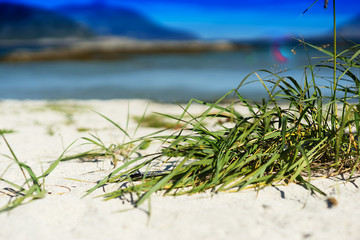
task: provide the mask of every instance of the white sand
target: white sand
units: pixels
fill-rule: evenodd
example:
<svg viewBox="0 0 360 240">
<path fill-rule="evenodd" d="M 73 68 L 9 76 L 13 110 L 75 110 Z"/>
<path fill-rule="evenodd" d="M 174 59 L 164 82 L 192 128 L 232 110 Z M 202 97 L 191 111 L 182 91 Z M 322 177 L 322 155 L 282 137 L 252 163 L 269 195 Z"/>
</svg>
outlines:
<svg viewBox="0 0 360 240">
<path fill-rule="evenodd" d="M 360 239 L 359 179 L 355 179 L 352 183 L 345 183 L 341 178 L 313 180 L 313 183 L 338 201 L 338 205 L 328 209 L 325 197 L 309 195 L 308 191 L 297 185 L 270 187 L 258 192 L 251 190 L 235 193 L 223 193 L 215 195 L 201 194 L 191 196 L 171 197 L 153 196 L 151 200 L 151 218 L 145 213 L 148 209 L 147 203 L 136 209 L 119 213 L 118 210 L 132 208 L 130 204 L 119 199 L 107 201 L 95 197 L 102 193 L 100 190 L 81 200 L 82 195 L 98 181 L 111 172 L 112 168 L 109 161 L 94 163 L 74 160 L 61 163 L 46 179 L 46 187 L 51 193 L 43 199 L 37 200 L 0 215 L 0 239 L 188 239 L 317 239 Z M 29 165 L 39 174 L 48 166 L 47 161 L 55 160 L 73 140 L 80 139 L 68 153 L 75 153 L 91 149 L 90 145 L 78 146 L 85 142 L 79 138 L 89 136 L 88 132 L 79 132 L 77 128 L 89 128 L 91 133 L 96 134 L 108 145 L 112 143 L 121 143 L 124 135 L 107 121 L 95 113 L 91 109 L 100 112 L 125 128 L 129 105 L 131 115 L 142 115 L 150 102 L 135 100 L 127 101 L 123 100 L 95 101 L 66 101 L 59 105 L 77 105 L 73 114 L 55 110 L 44 101 L 0 101 L 0 129 L 11 129 L 17 132 L 5 136 L 19 159 Z M 160 112 L 178 115 L 182 112 L 178 106 L 150 103 L 148 112 Z M 3 178 L 23 183 L 23 179 L 17 167 L 13 164 L 4 175 Z M 12 161 L 0 155 L 1 174 Z M 136 136 L 148 134 L 157 129 L 140 128 Z M 1 138 L 0 143 L 0 154 L 9 154 L 8 149 Z M 128 128 L 131 135 L 134 131 L 137 123 L 131 120 Z M 0 194 L 0 203 L 4 204 L 10 199 L 4 194 Z M 192 112 L 199 112 L 202 106 L 195 106 Z M 0 183 L 0 189 L 4 192 L 5 183 Z M 78 179 L 82 181 L 73 181 L 66 178 Z"/>
</svg>

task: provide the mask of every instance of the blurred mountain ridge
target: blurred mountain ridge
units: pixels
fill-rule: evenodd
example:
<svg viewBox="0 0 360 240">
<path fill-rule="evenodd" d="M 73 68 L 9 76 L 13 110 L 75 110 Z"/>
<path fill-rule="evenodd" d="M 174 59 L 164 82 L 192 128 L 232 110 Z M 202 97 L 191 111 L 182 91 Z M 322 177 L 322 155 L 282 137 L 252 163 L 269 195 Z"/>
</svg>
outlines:
<svg viewBox="0 0 360 240">
<path fill-rule="evenodd" d="M 26 5 L 22 5 L 18 3 L 4 2 L 0 3 L 0 40 L 22 40 L 52 38 L 87 38 L 103 36 L 121 37 L 145 40 L 196 40 L 200 39 L 194 34 L 186 31 L 169 28 L 155 22 L 148 18 L 143 14 L 133 9 L 108 4 L 104 1 L 100 0 L 96 0 L 91 3 L 79 5 L 80 4 L 65 5 L 56 9 L 48 10 L 37 7 Z M 357 16 L 346 23 L 338 26 L 338 36 L 348 40 L 358 41 L 360 38 L 360 13 Z M 306 38 L 321 42 L 331 40 L 331 31 L 323 33 L 318 33 L 317 36 L 309 36 Z M 250 43 L 256 43 L 267 39 L 254 39 L 252 40 L 246 40 Z"/>
<path fill-rule="evenodd" d="M 195 35 L 186 31 L 172 29 L 159 25 L 141 13 L 135 10 L 123 7 L 109 5 L 101 1 L 93 1 L 95 2 L 85 5 L 73 5 L 63 6 L 57 9 L 57 11 L 73 19 L 86 25 L 94 31 L 97 35 L 104 36 L 120 36 L 138 39 L 155 40 L 189 40 L 198 38 Z"/>
<path fill-rule="evenodd" d="M 91 37 L 95 34 L 89 28 L 82 24 L 68 18 L 59 13 L 41 8 L 6 2 L 2 2 L 0 5 L 0 40 L 7 40 L 15 39 L 20 40 L 28 40 L 46 38 L 63 38 L 67 37 L 86 38 Z"/>
<path fill-rule="evenodd" d="M 107 5 L 96 0 L 95 2 L 87 5 L 70 5 L 51 10 L 44 9 L 28 5 L 23 5 L 18 3 L 4 2 L 0 3 L 0 40 L 30 40 L 48 38 L 86 38 L 104 36 L 114 36 L 150 40 L 192 40 L 197 38 L 194 34 L 184 31 L 176 30 L 162 26 L 154 22 L 135 10 Z"/>
<path fill-rule="evenodd" d="M 356 16 L 346 23 L 338 27 L 338 35 L 346 39 L 356 40 L 360 40 L 360 13 L 356 15 Z"/>
</svg>

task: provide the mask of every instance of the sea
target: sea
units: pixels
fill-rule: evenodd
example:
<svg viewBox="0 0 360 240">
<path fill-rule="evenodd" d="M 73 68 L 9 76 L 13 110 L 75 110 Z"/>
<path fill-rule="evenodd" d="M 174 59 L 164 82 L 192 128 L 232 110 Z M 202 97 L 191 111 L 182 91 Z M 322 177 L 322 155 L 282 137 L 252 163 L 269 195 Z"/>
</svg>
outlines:
<svg viewBox="0 0 360 240">
<path fill-rule="evenodd" d="M 214 52 L 183 54 L 167 54 L 129 55 L 126 59 L 116 60 L 70 61 L 31 62 L 15 63 L 0 63 L 0 99 L 45 99 L 50 100 L 73 99 L 148 99 L 161 102 L 182 103 L 195 99 L 206 101 L 215 101 L 235 88 L 243 97 L 258 101 L 269 98 L 267 92 L 259 78 L 266 80 L 273 80 L 277 78 L 267 71 L 278 73 L 281 77 L 292 76 L 300 84 L 304 83 L 305 75 L 304 66 L 324 60 L 319 52 L 308 51 L 286 47 L 278 49 L 277 56 L 271 47 L 253 50 L 226 52 Z M 316 70 L 317 75 L 321 71 L 329 76 L 329 70 Z M 323 79 L 319 79 L 325 87 L 329 83 Z"/>
</svg>

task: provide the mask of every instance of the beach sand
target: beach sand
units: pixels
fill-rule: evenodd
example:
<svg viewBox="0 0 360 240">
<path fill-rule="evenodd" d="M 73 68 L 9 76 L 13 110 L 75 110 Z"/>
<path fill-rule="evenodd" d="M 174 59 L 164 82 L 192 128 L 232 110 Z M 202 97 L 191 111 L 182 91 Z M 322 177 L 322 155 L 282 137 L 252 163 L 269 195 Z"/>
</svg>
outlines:
<svg viewBox="0 0 360 240">
<path fill-rule="evenodd" d="M 212 194 L 208 193 L 176 197 L 164 197 L 159 194 L 154 194 L 151 199 L 151 213 L 149 217 L 149 205 L 145 203 L 135 210 L 127 199 L 115 199 L 105 202 L 99 195 L 104 193 L 101 189 L 84 198 L 85 191 L 114 170 L 110 160 L 95 162 L 86 162 L 78 160 L 62 162 L 46 179 L 45 185 L 49 193 L 42 199 L 36 200 L 5 213 L 0 214 L 0 239 L 174 239 L 293 239 L 360 239 L 359 219 L 360 181 L 357 177 L 346 183 L 341 175 L 330 179 L 316 179 L 311 182 L 336 200 L 338 204 L 330 207 L 324 196 L 312 195 L 302 186 L 291 184 L 287 186 L 272 186 L 258 191 L 250 189 L 241 192 Z M 139 137 L 156 131 L 158 129 L 141 127 L 134 136 L 137 124 L 131 116 L 140 116 L 144 113 L 158 112 L 176 115 L 182 114 L 182 110 L 178 105 L 156 103 L 143 100 L 99 100 L 51 102 L 47 101 L 25 101 L 5 100 L 0 102 L 0 129 L 15 132 L 4 134 L 19 160 L 29 165 L 39 175 L 76 139 L 67 154 L 73 154 L 92 149 L 94 145 L 90 145 L 81 137 L 91 137 L 89 133 L 99 137 L 106 145 L 123 143 L 124 134 L 108 121 L 95 112 L 101 113 L 127 130 L 131 136 Z M 0 166 L 2 177 L 21 184 L 24 182 L 21 172 L 11 159 L 0 155 Z M 5 204 L 9 199 L 5 183 L 1 182 L 0 204 Z M 1 138 L 0 143 L 0 154 L 10 155 L 8 148 Z M 190 110 L 195 113 L 200 113 L 204 106 L 196 105 Z M 115 189 L 119 186 L 109 186 L 107 190 Z M 156 150 L 155 146 L 147 151 Z M 126 124 L 129 116 L 130 122 Z"/>
</svg>

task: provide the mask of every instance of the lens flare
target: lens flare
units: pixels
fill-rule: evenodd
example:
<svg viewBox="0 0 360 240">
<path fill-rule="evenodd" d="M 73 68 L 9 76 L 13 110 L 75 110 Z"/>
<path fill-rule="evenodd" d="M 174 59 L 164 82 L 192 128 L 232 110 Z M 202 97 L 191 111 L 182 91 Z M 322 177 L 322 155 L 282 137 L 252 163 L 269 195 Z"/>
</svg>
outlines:
<svg viewBox="0 0 360 240">
<path fill-rule="evenodd" d="M 280 49 L 280 44 L 276 42 L 272 46 L 272 54 L 276 61 L 278 61 L 280 63 L 286 63 L 288 60 L 288 58 L 284 56 Z"/>
</svg>

